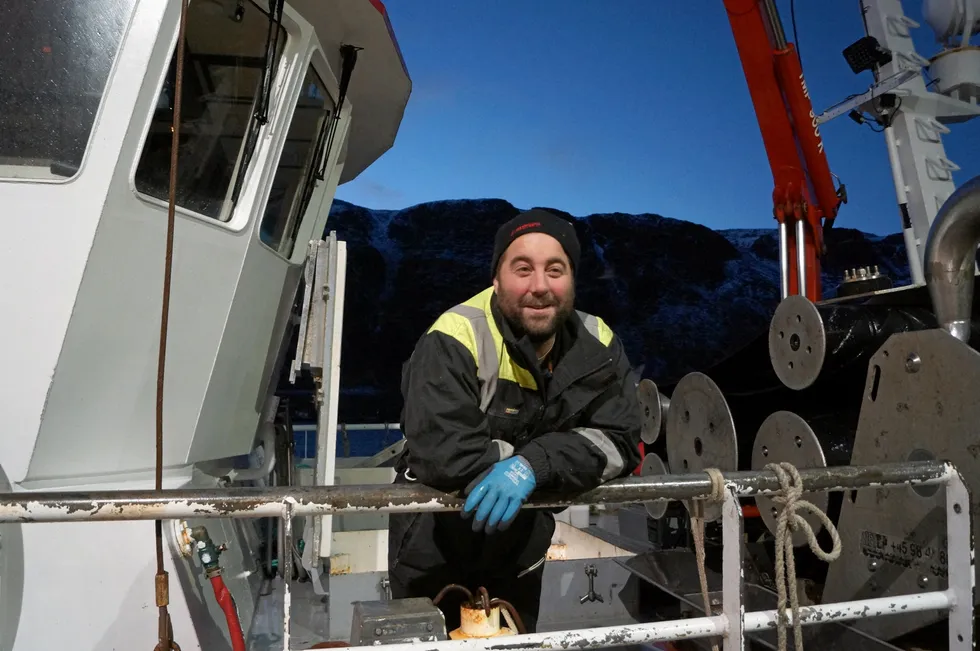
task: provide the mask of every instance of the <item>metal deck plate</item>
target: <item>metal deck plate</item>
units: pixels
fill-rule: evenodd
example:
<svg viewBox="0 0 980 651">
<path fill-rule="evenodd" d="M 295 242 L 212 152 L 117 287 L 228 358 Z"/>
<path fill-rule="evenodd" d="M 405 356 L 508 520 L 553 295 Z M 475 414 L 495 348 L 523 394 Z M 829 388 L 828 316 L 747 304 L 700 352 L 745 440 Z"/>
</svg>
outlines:
<svg viewBox="0 0 980 651">
<path fill-rule="evenodd" d="M 980 383 L 980 354 L 941 329 L 895 334 L 871 358 L 865 394 L 851 460 L 852 466 L 933 458 L 950 460 L 967 481 L 976 487 L 980 473 L 980 404 L 976 391 Z M 838 526 L 843 546 L 841 557 L 830 565 L 825 592 L 826 601 L 839 601 L 946 589 L 947 570 L 945 496 L 941 486 L 872 488 L 846 493 Z M 876 618 L 857 622 L 856 627 L 888 640 L 946 617 L 945 613 L 923 612 L 897 617 Z M 976 498 L 971 496 L 971 512 L 975 523 L 978 511 Z"/>
</svg>

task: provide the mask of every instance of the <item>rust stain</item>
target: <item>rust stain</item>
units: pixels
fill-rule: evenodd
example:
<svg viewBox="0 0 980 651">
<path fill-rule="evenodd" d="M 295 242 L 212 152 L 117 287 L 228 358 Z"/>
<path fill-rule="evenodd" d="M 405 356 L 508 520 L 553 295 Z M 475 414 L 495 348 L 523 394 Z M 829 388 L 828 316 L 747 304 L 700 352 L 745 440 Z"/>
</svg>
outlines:
<svg viewBox="0 0 980 651">
<path fill-rule="evenodd" d="M 466 633 L 460 628 L 450 632 L 449 636 L 451 640 L 478 639 L 485 639 L 515 635 L 508 627 L 504 627 L 499 629 L 497 633 L 487 636 L 473 636 Z"/>
<path fill-rule="evenodd" d="M 546 555 L 547 561 L 567 560 L 567 545 L 564 543 L 557 543 L 550 546 Z"/>
</svg>

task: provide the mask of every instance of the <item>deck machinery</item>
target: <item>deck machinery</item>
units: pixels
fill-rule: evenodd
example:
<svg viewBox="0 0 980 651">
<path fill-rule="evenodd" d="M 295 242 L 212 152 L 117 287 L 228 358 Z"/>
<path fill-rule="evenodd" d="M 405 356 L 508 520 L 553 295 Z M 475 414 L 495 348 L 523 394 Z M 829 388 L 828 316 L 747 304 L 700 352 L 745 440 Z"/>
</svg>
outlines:
<svg viewBox="0 0 980 651">
<path fill-rule="evenodd" d="M 934 459 L 949 460 L 974 484 L 980 479 L 980 408 L 975 388 L 980 376 L 976 259 L 980 233 L 980 176 L 955 188 L 951 173 L 959 168 L 946 157 L 941 138 L 956 124 L 980 115 L 980 48 L 969 40 L 980 31 L 980 3 L 925 1 L 922 12 L 943 50 L 929 60 L 916 53 L 912 36 L 920 25 L 906 16 L 898 0 L 860 2 L 866 36 L 843 51 L 854 72 L 872 71 L 875 85 L 818 115 L 812 110 L 798 56 L 786 37 L 773 1 L 725 0 L 774 176 L 774 214 L 779 224 L 782 299 L 766 332 L 714 367 L 662 387 L 643 379 L 639 393 L 646 415 L 644 473 L 758 469 L 782 460 L 806 468 Z M 947 586 L 948 575 L 943 495 L 933 489 L 904 487 L 807 496 L 832 517 L 842 539 L 842 555 L 829 565 L 814 558 L 801 531 L 794 534 L 800 593 L 811 603 L 912 594 Z M 913 283 L 895 288 L 869 265 L 842 277 L 836 295 L 821 288 L 820 255 L 847 191 L 834 185 L 818 130 L 821 124 L 844 114 L 884 132 Z M 926 612 L 856 621 L 848 627 L 808 630 L 803 638 L 821 649 L 934 647 L 946 634 L 936 627 L 946 614 Z M 664 615 L 703 611 L 692 553 L 680 548 L 641 555 L 625 563 L 659 590 Z M 745 569 L 752 601 L 774 607 L 773 540 L 779 508 L 771 499 L 743 500 L 751 562 Z M 830 549 L 830 537 L 815 517 L 806 516 L 824 549 Z M 649 508 L 663 529 L 671 529 L 661 503 Z M 759 634 L 749 639 L 772 649 L 776 634 Z M 717 566 L 719 550 L 708 546 L 708 563 Z M 715 595 L 720 589 L 720 575 L 712 575 L 709 585 Z"/>
<path fill-rule="evenodd" d="M 357 461 L 336 459 L 337 406 L 346 260 L 345 244 L 324 229 L 336 186 L 356 177 L 394 143 L 412 83 L 380 0 L 84 0 L 70 4 L 42 1 L 4 4 L 10 74 L 0 101 L 0 180 L 9 236 L 0 259 L 4 389 L 0 404 L 9 424 L 0 441 L 0 491 L 32 513 L 32 496 L 180 488 L 192 491 L 258 485 L 287 491 L 313 485 L 389 483 L 396 447 Z M 950 458 L 969 480 L 978 477 L 975 382 L 980 371 L 975 341 L 974 260 L 980 229 L 980 180 L 955 188 L 941 138 L 952 124 L 980 114 L 980 49 L 969 44 L 980 17 L 977 0 L 926 1 L 925 17 L 945 47 L 930 61 L 916 54 L 899 0 L 862 0 L 867 36 L 845 52 L 855 71 L 873 70 L 873 87 L 816 116 L 772 2 L 725 1 L 775 174 L 774 213 L 779 223 L 783 298 L 768 333 L 717 366 L 661 387 L 646 379 L 637 388 L 645 414 L 643 474 L 756 468 L 776 459 L 807 467 Z M 190 518 L 164 521 L 158 537 L 148 521 L 68 522 L 71 509 L 55 505 L 46 525 L 0 521 L 0 650 L 146 648 L 170 638 L 186 649 L 298 648 L 393 641 L 385 632 L 410 619 L 438 638 L 439 617 L 427 603 L 399 603 L 385 598 L 386 523 L 377 513 L 276 519 Z M 541 627 L 552 629 L 642 621 L 701 609 L 683 505 L 657 503 L 642 509 L 570 509 L 562 514 L 546 567 Z M 922 487 L 865 489 L 815 498 L 838 524 L 845 552 L 829 569 L 800 555 L 799 574 L 810 601 L 833 601 L 935 589 L 948 579 L 941 490 Z M 837 298 L 825 299 L 818 278 L 823 236 L 847 195 L 832 184 L 818 124 L 847 113 L 882 126 L 912 269 L 912 286 L 884 290 L 872 272 L 854 273 Z M 824 648 L 887 648 L 926 631 L 943 616 L 926 613 L 817 628 Z M 297 468 L 291 456 L 292 416 L 275 397 L 277 379 L 306 373 L 315 379 L 318 453 L 310 467 Z M 746 498 L 747 600 L 771 608 L 771 501 Z M 717 534 L 709 525 L 708 568 L 711 592 L 718 592 Z M 179 129 L 173 132 L 177 67 L 182 69 Z M 179 140 L 174 192 L 170 195 L 170 154 L 173 137 Z M 773 634 L 755 633 L 748 640 L 772 647 Z M 161 338 L 161 301 L 169 330 Z"/>
</svg>

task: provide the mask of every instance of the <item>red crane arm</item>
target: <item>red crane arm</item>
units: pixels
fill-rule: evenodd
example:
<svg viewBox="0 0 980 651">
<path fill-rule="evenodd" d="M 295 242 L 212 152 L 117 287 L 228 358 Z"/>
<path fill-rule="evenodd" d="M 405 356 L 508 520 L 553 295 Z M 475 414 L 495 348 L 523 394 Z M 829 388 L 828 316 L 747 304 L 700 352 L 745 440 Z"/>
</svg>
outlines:
<svg viewBox="0 0 980 651">
<path fill-rule="evenodd" d="M 773 0 L 724 0 L 736 44 L 774 179 L 773 206 L 774 216 L 779 224 L 782 295 L 803 293 L 814 303 L 821 298 L 820 266 L 819 258 L 824 248 L 822 218 L 828 226 L 836 218 L 841 200 L 835 188 L 795 47 L 786 41 Z M 790 236 L 791 225 L 795 236 Z"/>
</svg>

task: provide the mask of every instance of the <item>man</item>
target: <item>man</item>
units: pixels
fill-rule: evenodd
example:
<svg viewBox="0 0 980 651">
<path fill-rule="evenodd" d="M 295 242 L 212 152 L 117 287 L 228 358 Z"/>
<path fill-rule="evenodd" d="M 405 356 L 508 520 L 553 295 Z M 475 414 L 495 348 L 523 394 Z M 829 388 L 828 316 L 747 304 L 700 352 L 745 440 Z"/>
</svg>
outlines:
<svg viewBox="0 0 980 651">
<path fill-rule="evenodd" d="M 621 343 L 601 319 L 574 310 L 574 275 L 579 265 L 580 246 L 572 223 L 544 210 L 530 210 L 519 215 L 497 230 L 492 261 L 493 286 L 441 315 L 419 341 L 402 374 L 402 425 L 407 449 L 396 465 L 396 483 L 414 481 L 449 492 L 461 491 L 468 497 L 462 513 L 391 514 L 389 530 L 389 578 L 393 598 L 434 597 L 449 583 L 460 584 L 473 591 L 485 586 L 491 596 L 511 601 L 530 633 L 537 623 L 544 561 L 555 527 L 553 513 L 520 507 L 534 491 L 577 493 L 630 473 L 639 463 L 640 413 L 633 374 Z M 459 626 L 459 592 L 451 592 L 438 604 L 446 616 L 449 632 Z"/>
</svg>

